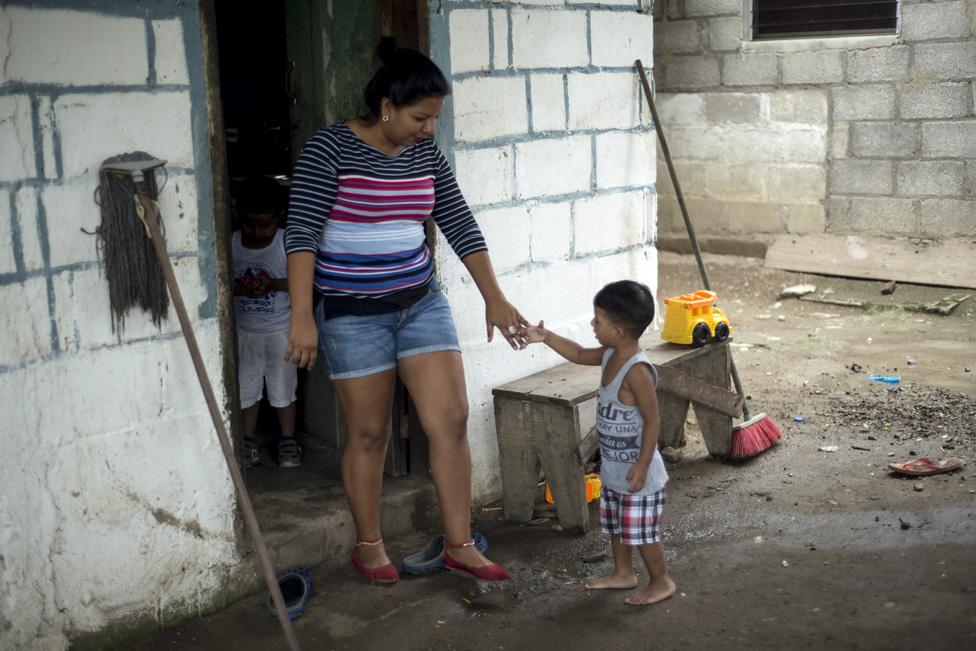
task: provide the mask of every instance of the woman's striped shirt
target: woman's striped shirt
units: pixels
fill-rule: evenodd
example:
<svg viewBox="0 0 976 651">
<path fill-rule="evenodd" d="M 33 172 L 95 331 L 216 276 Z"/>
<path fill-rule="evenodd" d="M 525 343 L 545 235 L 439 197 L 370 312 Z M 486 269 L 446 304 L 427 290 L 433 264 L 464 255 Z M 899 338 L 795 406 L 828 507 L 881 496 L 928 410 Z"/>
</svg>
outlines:
<svg viewBox="0 0 976 651">
<path fill-rule="evenodd" d="M 431 216 L 459 258 L 487 249 L 481 232 L 460 191 L 446 158 L 432 140 L 425 140 L 404 149 L 397 156 L 389 156 L 363 142 L 344 122 L 320 130 L 306 143 L 297 162 L 291 188 L 286 235 L 286 252 L 312 251 L 316 253 L 314 286 L 326 299 L 327 314 L 372 313 L 402 309 L 424 295 L 433 273 L 432 257 L 426 243 L 424 223 Z"/>
</svg>

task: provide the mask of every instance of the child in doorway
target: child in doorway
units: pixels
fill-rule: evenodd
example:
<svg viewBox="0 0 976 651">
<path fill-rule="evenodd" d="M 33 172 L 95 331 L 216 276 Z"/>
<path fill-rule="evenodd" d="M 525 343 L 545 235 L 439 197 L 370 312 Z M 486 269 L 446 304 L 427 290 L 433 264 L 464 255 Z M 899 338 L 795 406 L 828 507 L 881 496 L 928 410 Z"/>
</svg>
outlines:
<svg viewBox="0 0 976 651">
<path fill-rule="evenodd" d="M 295 438 L 297 367 L 284 359 L 290 324 L 290 300 L 287 283 L 287 268 L 283 230 L 278 230 L 278 222 L 287 205 L 287 193 L 275 180 L 268 177 L 254 177 L 244 180 L 236 203 L 243 227 L 232 234 L 232 251 L 238 347 L 239 387 L 244 423 L 244 454 L 245 468 L 260 462 L 255 436 L 261 398 L 266 385 L 269 403 L 276 409 L 281 432 L 278 444 L 278 466 L 287 468 L 300 466 L 301 460 L 300 451 Z"/>
<path fill-rule="evenodd" d="M 614 570 L 611 574 L 585 583 L 587 589 L 633 589 L 639 582 L 633 567 L 632 550 L 636 546 L 649 573 L 649 584 L 625 598 L 627 604 L 638 606 L 660 602 L 673 595 L 676 588 L 665 567 L 660 533 L 668 476 L 657 448 L 660 424 L 655 389 L 657 373 L 637 342 L 654 317 L 654 298 L 647 286 L 626 280 L 608 284 L 594 298 L 594 317 L 590 324 L 601 347 L 585 348 L 546 329 L 543 322 L 526 328 L 525 336 L 529 343 L 544 343 L 571 362 L 584 365 L 601 365 L 602 373 L 598 394 L 597 425 L 601 455 L 601 480 L 600 517 L 603 530 L 611 536 Z"/>
</svg>

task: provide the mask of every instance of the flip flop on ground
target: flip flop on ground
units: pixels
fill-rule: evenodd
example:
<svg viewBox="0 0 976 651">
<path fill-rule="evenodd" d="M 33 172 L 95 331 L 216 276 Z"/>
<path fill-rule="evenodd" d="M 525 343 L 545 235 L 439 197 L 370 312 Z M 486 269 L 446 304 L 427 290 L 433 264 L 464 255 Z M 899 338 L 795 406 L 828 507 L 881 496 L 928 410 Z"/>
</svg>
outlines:
<svg viewBox="0 0 976 651">
<path fill-rule="evenodd" d="M 901 463 L 890 462 L 888 468 L 894 473 L 912 476 L 926 476 L 949 472 L 961 468 L 965 463 L 964 459 L 956 457 L 952 457 L 936 461 L 924 456 L 920 456 Z"/>
</svg>

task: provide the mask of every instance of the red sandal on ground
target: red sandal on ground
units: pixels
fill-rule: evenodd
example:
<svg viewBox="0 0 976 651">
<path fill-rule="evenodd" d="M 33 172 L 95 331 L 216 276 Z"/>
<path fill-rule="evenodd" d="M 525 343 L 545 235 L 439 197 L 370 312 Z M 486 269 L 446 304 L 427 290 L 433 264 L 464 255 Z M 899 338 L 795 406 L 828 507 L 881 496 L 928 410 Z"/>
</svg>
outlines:
<svg viewBox="0 0 976 651">
<path fill-rule="evenodd" d="M 964 466 L 965 460 L 957 457 L 952 457 L 936 461 L 924 456 L 914 458 L 902 463 L 889 463 L 888 467 L 892 472 L 912 476 L 926 476 L 949 472 Z"/>
<path fill-rule="evenodd" d="M 449 551 L 445 551 L 444 558 L 444 567 L 450 570 L 464 572 L 480 580 L 487 581 L 503 581 L 510 579 L 510 574 L 501 565 L 494 563 L 480 567 L 469 566 L 459 562 L 451 555 Z M 447 543 L 447 550 L 475 546 L 475 542 L 473 539 L 466 542 L 458 544 Z"/>
<path fill-rule="evenodd" d="M 383 540 L 381 538 L 374 541 L 368 541 L 364 540 L 355 542 L 355 546 L 351 554 L 351 562 L 362 575 L 373 583 L 388 584 L 396 583 L 400 577 L 398 572 L 392 563 L 387 564 L 376 568 L 367 568 L 358 557 L 357 550 L 360 546 L 376 546 L 382 544 Z"/>
</svg>

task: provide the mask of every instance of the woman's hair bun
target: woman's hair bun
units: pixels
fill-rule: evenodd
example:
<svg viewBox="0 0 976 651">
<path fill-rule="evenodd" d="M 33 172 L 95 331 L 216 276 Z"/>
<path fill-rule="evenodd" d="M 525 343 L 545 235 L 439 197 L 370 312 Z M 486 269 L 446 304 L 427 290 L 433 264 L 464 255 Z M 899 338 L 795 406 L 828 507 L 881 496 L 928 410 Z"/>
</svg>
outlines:
<svg viewBox="0 0 976 651">
<path fill-rule="evenodd" d="M 382 101 L 385 97 L 396 107 L 409 105 L 428 97 L 443 97 L 449 93 L 449 86 L 442 72 L 428 57 L 415 49 L 398 47 L 394 38 L 385 35 L 380 41 L 376 49 L 376 54 L 383 64 L 373 75 L 365 87 L 363 97 L 371 119 L 379 118 Z"/>
<path fill-rule="evenodd" d="M 385 36 L 381 38 L 376 50 L 376 54 L 380 60 L 384 65 L 388 65 L 393 62 L 399 48 L 398 48 L 395 37 Z"/>
</svg>

